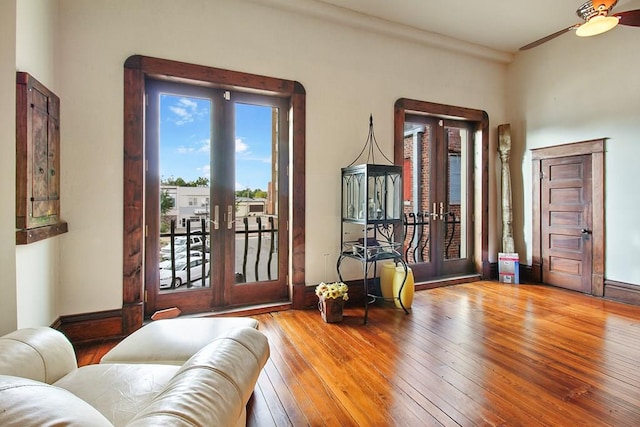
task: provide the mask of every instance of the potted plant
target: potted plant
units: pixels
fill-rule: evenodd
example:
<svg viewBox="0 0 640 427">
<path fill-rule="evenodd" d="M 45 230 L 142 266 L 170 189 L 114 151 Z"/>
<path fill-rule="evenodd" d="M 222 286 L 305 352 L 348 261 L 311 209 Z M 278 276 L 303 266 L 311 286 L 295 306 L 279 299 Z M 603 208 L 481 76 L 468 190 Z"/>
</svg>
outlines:
<svg viewBox="0 0 640 427">
<path fill-rule="evenodd" d="M 348 298 L 348 286 L 341 282 L 336 282 L 327 284 L 323 282 L 316 287 L 315 292 L 319 299 L 318 306 L 324 321 L 328 323 L 334 323 L 342 321 L 344 303 Z"/>
</svg>

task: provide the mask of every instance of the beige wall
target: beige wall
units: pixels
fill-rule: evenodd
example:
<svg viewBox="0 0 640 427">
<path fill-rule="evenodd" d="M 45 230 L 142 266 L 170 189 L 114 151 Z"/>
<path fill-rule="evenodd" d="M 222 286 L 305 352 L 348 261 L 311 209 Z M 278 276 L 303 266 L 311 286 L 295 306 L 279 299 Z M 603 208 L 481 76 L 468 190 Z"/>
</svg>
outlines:
<svg viewBox="0 0 640 427">
<path fill-rule="evenodd" d="M 0 91 L 3 95 L 0 99 L 0 192 L 2 199 L 0 206 L 0 269 L 2 276 L 0 283 L 0 335 L 17 328 L 16 271 L 15 237 L 15 86 L 16 34 L 16 0 L 2 0 L 0 4 Z"/>
<path fill-rule="evenodd" d="M 121 304 L 123 87 L 122 80 L 123 61 L 134 53 L 301 81 L 307 92 L 307 160 L 307 190 L 306 271 L 308 284 L 335 279 L 334 262 L 339 250 L 339 170 L 357 156 L 367 135 L 369 113 L 374 114 L 377 139 L 389 155 L 392 148 L 393 106 L 396 99 L 404 97 L 487 110 L 494 126 L 504 121 L 506 65 L 447 52 L 421 45 L 267 8 L 252 2 L 233 0 L 198 1 L 150 0 L 97 2 L 88 0 L 61 0 L 60 53 L 57 64 L 62 102 L 63 190 L 63 217 L 69 221 L 70 232 L 61 241 L 61 314 L 118 308 Z M 325 274 L 325 252 L 330 254 L 330 267 Z M 493 175 L 491 185 L 494 194 L 496 184 Z M 496 225 L 491 223 L 491 233 L 495 234 Z"/>
<path fill-rule="evenodd" d="M 308 284 L 335 279 L 334 263 L 339 250 L 339 169 L 352 161 L 360 151 L 368 133 L 368 115 L 373 112 L 377 139 L 389 157 L 392 151 L 393 103 L 401 97 L 487 110 L 491 121 L 490 170 L 496 171 L 495 127 L 506 120 L 506 65 L 502 62 L 449 52 L 426 44 L 384 35 L 274 9 L 246 0 L 115 0 L 100 2 L 93 0 L 19 0 L 17 67 L 33 73 L 61 97 L 61 174 L 62 218 L 69 222 L 69 233 L 15 250 L 15 244 L 1 243 L 0 250 L 16 257 L 19 325 L 48 324 L 57 316 L 121 308 L 122 298 L 122 255 L 123 63 L 129 55 L 140 54 L 295 80 L 303 84 L 307 93 L 307 160 L 307 189 L 306 272 Z M 493 220 L 490 224 L 490 253 L 497 253 L 499 226 Z M 496 176 L 493 172 L 490 178 L 490 215 L 495 217 Z M 3 85 L 13 88 L 13 70 L 0 69 Z M 13 191 L 15 181 L 12 171 L 1 184 Z M 2 207 L 2 215 L 13 222 L 14 208 Z M 13 104 L 3 101 L 2 107 L 13 117 Z M 30 25 L 43 25 L 34 34 L 23 31 Z M 351 273 L 355 278 L 361 270 L 358 266 Z M 329 254 L 327 269 L 324 254 Z M 12 55 L 9 44 L 6 55 Z"/>
<path fill-rule="evenodd" d="M 3 225 L 0 230 L 0 267 L 2 273 L 0 307 L 0 334 L 17 328 L 50 324 L 58 317 L 57 298 L 59 262 L 58 238 L 27 246 L 16 246 L 15 240 L 15 71 L 28 71 L 55 92 L 54 63 L 56 32 L 58 27 L 57 18 L 58 0 L 8 0 L 0 3 L 0 81 L 2 97 L 0 101 L 0 167 L 3 202 L 0 209 L 0 221 Z"/>
<path fill-rule="evenodd" d="M 605 210 L 606 246 L 605 279 L 640 285 L 640 223 L 638 217 L 640 198 L 637 160 L 640 156 L 640 58 L 637 53 L 640 33 L 637 28 L 620 26 L 607 34 L 582 40 L 573 34 L 568 34 L 525 53 L 518 55 L 509 68 L 509 115 L 515 147 L 511 162 L 511 169 L 514 176 L 514 226 L 516 249 L 531 264 L 532 209 L 531 164 L 530 149 L 606 137 L 606 158 L 605 207 L 599 207 Z"/>
<path fill-rule="evenodd" d="M 17 327 L 27 327 L 51 324 L 59 316 L 57 300 L 59 285 L 60 256 L 59 247 L 60 236 L 33 244 L 17 246 L 15 251 L 16 269 Z M 18 0 L 17 5 L 16 32 L 16 48 L 15 71 L 26 71 L 54 92 L 58 92 L 54 62 L 58 27 L 58 0 Z M 15 219 L 11 222 L 15 224 Z"/>
</svg>

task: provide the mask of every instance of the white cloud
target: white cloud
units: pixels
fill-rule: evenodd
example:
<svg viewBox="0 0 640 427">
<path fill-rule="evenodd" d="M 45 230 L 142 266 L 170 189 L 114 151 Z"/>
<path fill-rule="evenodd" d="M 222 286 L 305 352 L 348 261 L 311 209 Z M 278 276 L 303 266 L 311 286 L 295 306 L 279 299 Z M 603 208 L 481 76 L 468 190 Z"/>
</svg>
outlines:
<svg viewBox="0 0 640 427">
<path fill-rule="evenodd" d="M 210 152 L 210 139 L 202 139 L 204 140 L 199 141 L 200 147 L 198 151 L 203 152 Z"/>
<path fill-rule="evenodd" d="M 193 147 L 178 146 L 176 150 L 178 154 L 186 154 L 191 153 L 195 151 Z"/>
<path fill-rule="evenodd" d="M 262 163 L 271 164 L 271 160 L 272 160 L 271 156 L 267 157 L 254 157 L 247 156 L 243 157 L 243 160 L 248 161 L 253 161 Z"/>
<path fill-rule="evenodd" d="M 203 139 L 194 143 L 189 146 L 181 145 L 176 147 L 174 151 L 178 154 L 182 154 L 205 153 L 210 153 L 210 139 Z"/>
<path fill-rule="evenodd" d="M 210 174 L 210 166 L 211 165 L 207 164 L 203 166 L 195 169 L 201 174 L 199 175 L 207 178 L 209 178 Z"/>
<path fill-rule="evenodd" d="M 246 189 L 247 187 L 247 186 L 242 184 L 238 182 L 236 182 L 235 185 L 235 189 L 236 191 L 240 191 Z"/>
<path fill-rule="evenodd" d="M 207 114 L 207 111 L 203 111 L 198 109 L 198 103 L 190 99 L 186 98 L 180 98 L 177 102 L 177 104 L 169 107 L 169 110 L 174 113 L 173 121 L 174 121 L 176 125 L 183 125 L 187 123 L 191 123 L 195 121 L 195 119 L 202 117 Z"/>
<path fill-rule="evenodd" d="M 253 152 L 250 150 L 249 143 L 248 145 L 241 136 L 235 140 L 235 153 L 241 155 L 240 159 L 244 161 L 255 161 L 270 164 L 271 162 L 271 156 L 265 157 L 258 157 L 252 156 Z"/>
<path fill-rule="evenodd" d="M 178 125 L 182 125 L 188 123 L 193 122 L 193 115 L 184 108 L 172 106 L 170 109 L 177 117 L 178 118 L 174 118 L 176 124 Z"/>
<path fill-rule="evenodd" d="M 194 110 L 197 109 L 197 103 L 187 98 L 181 98 L 179 101 L 180 104 L 184 106 Z"/>
<path fill-rule="evenodd" d="M 235 149 L 236 153 L 248 153 L 248 151 L 247 151 L 249 147 L 241 138 L 236 138 L 235 143 Z"/>
</svg>

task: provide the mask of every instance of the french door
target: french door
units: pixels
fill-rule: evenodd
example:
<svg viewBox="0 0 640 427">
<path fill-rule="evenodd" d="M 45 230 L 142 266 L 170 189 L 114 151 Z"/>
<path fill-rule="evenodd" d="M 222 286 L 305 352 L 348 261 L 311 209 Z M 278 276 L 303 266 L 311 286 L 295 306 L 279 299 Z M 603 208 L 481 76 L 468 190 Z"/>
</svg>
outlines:
<svg viewBox="0 0 640 427">
<path fill-rule="evenodd" d="M 404 125 L 404 181 L 405 238 L 404 249 L 405 258 L 413 270 L 417 281 L 423 281 L 439 277 L 461 274 L 473 271 L 473 227 L 471 222 L 473 201 L 472 134 L 470 125 L 466 121 L 449 120 L 428 116 L 406 114 Z"/>
<path fill-rule="evenodd" d="M 147 80 L 147 94 L 145 150 L 149 165 L 146 174 L 146 202 L 145 211 L 148 227 L 145 248 L 145 286 L 147 293 L 146 315 L 168 307 L 177 307 L 184 313 L 199 312 L 287 299 L 288 243 L 286 229 L 288 210 L 288 181 L 286 175 L 288 160 L 288 127 L 287 120 L 288 100 L 284 98 L 165 81 Z"/>
</svg>

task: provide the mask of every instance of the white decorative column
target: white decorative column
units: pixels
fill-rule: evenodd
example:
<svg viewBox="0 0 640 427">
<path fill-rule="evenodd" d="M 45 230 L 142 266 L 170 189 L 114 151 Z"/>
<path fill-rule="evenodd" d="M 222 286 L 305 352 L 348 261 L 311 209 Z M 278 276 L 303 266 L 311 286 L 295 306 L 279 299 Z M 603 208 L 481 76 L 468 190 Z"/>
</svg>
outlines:
<svg viewBox="0 0 640 427">
<path fill-rule="evenodd" d="M 510 124 L 503 124 L 498 126 L 498 133 L 499 139 L 498 148 L 502 165 L 502 210 L 503 234 L 502 238 L 503 252 L 508 253 L 515 253 L 512 225 L 512 198 L 510 172 L 509 161 L 511 146 Z"/>
</svg>

